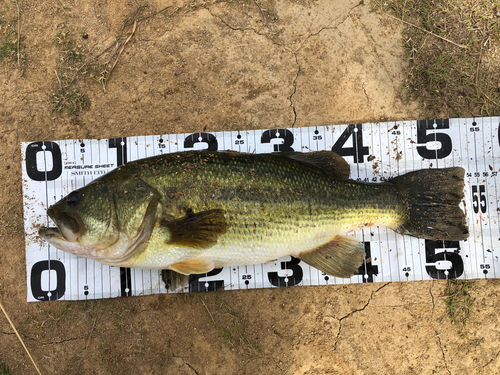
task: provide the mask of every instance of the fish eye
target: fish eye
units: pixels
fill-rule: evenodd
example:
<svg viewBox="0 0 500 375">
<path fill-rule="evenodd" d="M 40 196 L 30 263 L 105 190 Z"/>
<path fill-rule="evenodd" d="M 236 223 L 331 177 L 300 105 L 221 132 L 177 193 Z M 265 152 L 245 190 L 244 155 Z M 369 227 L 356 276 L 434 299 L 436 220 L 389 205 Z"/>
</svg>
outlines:
<svg viewBox="0 0 500 375">
<path fill-rule="evenodd" d="M 75 205 L 79 203 L 81 197 L 81 193 L 77 190 L 72 192 L 67 196 L 67 203 L 70 205 Z"/>
</svg>

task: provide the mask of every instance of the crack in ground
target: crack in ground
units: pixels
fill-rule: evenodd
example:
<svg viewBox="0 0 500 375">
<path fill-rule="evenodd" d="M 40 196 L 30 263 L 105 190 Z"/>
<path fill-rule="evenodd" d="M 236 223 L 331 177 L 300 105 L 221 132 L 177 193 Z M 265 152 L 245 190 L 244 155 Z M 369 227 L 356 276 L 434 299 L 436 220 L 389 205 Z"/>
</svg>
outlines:
<svg viewBox="0 0 500 375">
<path fill-rule="evenodd" d="M 297 53 L 304 45 L 309 38 L 319 35 L 323 30 L 327 30 L 336 29 L 345 22 L 350 15 L 353 10 L 359 6 L 364 4 L 364 0 L 361 0 L 358 4 L 352 7 L 347 13 L 343 20 L 334 26 L 335 27 L 329 26 L 334 22 L 339 19 L 337 18 L 331 21 L 328 25 L 323 27 L 317 32 L 309 35 L 304 39 L 300 45 L 295 51 L 291 51 L 295 57 L 295 61 L 298 67 L 297 73 L 292 83 L 293 87 L 293 91 L 289 98 L 291 107 L 293 112 L 294 119 L 291 127 L 293 128 L 297 120 L 297 114 L 295 106 L 293 101 L 293 97 L 297 90 L 297 81 L 301 71 L 300 65 L 298 61 Z M 269 38 L 273 43 L 278 44 L 273 39 Z M 365 94 L 369 101 L 369 98 L 365 89 Z"/>
<path fill-rule="evenodd" d="M 341 334 L 342 328 L 342 321 L 350 317 L 354 314 L 361 311 L 365 310 L 368 306 L 372 300 L 375 294 L 388 285 L 390 283 L 386 283 L 374 291 L 372 291 L 371 295 L 366 303 L 362 308 L 351 311 L 350 313 L 343 317 L 339 319 L 335 318 L 339 320 L 339 329 L 337 335 L 335 339 L 335 342 L 333 350 L 335 351 L 337 346 L 338 341 Z"/>
<path fill-rule="evenodd" d="M 441 341 L 438 332 L 435 330 L 434 330 L 438 340 L 439 346 L 441 350 L 445 367 L 448 373 L 451 375 L 451 372 L 448 367 L 444 351 L 442 347 Z"/>
<path fill-rule="evenodd" d="M 298 60 L 297 53 L 303 46 L 310 37 L 319 35 L 322 31 L 330 29 L 336 29 L 348 19 L 352 11 L 358 7 L 364 4 L 364 0 L 361 0 L 358 4 L 349 9 L 346 16 L 342 20 L 334 26 L 329 26 L 341 17 L 333 19 L 328 25 L 323 27 L 315 33 L 310 34 L 301 42 L 299 47 L 294 51 L 284 44 L 278 42 L 266 33 L 261 33 L 255 29 L 251 28 L 235 27 L 231 25 L 220 16 L 214 14 L 209 7 L 204 8 L 209 12 L 211 16 L 217 19 L 231 30 L 243 32 L 250 31 L 260 36 L 263 36 L 269 39 L 273 44 L 281 46 L 293 54 L 296 63 L 298 67 L 295 77 L 292 82 L 293 90 L 289 97 L 290 104 L 293 114 L 293 121 L 291 127 L 295 126 L 297 119 L 297 112 L 294 104 L 293 97 L 297 91 L 297 81 L 301 72 L 301 68 Z M 364 90 L 366 95 L 369 100 L 366 90 Z M 256 6 L 260 7 L 256 2 Z"/>
<path fill-rule="evenodd" d="M 253 28 L 248 28 L 238 27 L 232 26 L 228 23 L 220 16 L 214 14 L 209 7 L 204 8 L 209 12 L 212 17 L 217 18 L 221 22 L 227 27 L 232 30 L 237 31 L 251 31 L 260 36 L 263 36 L 269 39 L 274 44 L 289 48 L 284 44 L 278 42 L 266 33 L 262 33 Z M 301 42 L 299 47 L 295 52 L 301 49 L 304 44 L 310 37 L 319 35 L 323 30 L 331 30 L 337 28 L 345 22 L 350 15 L 353 10 L 362 5 L 364 5 L 364 0 L 361 0 L 358 4 L 349 9 L 346 16 L 339 23 L 334 26 L 329 26 L 333 23 L 339 19 L 340 17 L 333 19 L 328 25 L 323 27 L 315 33 L 310 34 Z M 267 24 L 265 25 L 269 28 Z"/>
<path fill-rule="evenodd" d="M 183 357 L 175 355 L 176 354 L 172 353 L 172 357 L 175 358 L 180 358 L 186 366 L 188 366 L 196 375 L 200 375 L 199 374 L 194 367 L 191 366 Z M 167 333 L 167 331 L 162 323 L 156 314 L 155 315 L 156 319 L 165 333 Z M 170 349 L 170 344 L 169 347 Z"/>
<path fill-rule="evenodd" d="M 363 82 L 362 84 L 362 88 L 365 95 L 367 99 L 368 103 L 370 103 L 370 98 L 367 93 Z"/>
<path fill-rule="evenodd" d="M 497 359 L 500 354 L 500 350 L 499 352 L 497 352 L 495 356 L 482 367 L 484 368 L 488 366 L 494 361 Z"/>
<path fill-rule="evenodd" d="M 434 313 L 435 305 L 435 301 L 434 296 L 432 292 L 433 283 L 432 285 L 432 282 L 429 290 L 429 294 L 430 293 L 432 299 L 433 311 L 432 313 Z"/>
<path fill-rule="evenodd" d="M 315 33 L 308 35 L 300 45 L 300 47 L 294 52 L 298 52 L 309 38 L 315 36 L 319 35 L 322 31 L 327 30 L 334 30 L 338 28 L 340 26 L 349 18 L 352 11 L 356 8 L 362 5 L 364 5 L 364 0 L 361 0 L 358 4 L 354 6 L 350 9 L 349 10 L 343 20 L 334 26 L 329 26 L 333 23 L 341 17 L 339 17 L 331 21 L 328 25 L 323 27 L 318 31 Z"/>
<path fill-rule="evenodd" d="M 294 58 L 295 56 L 295 61 L 298 67 L 297 73 L 292 83 L 293 87 L 293 91 L 290 96 L 289 98 L 290 102 L 290 106 L 292 109 L 294 118 L 291 127 L 293 128 L 297 120 L 297 115 L 295 107 L 293 100 L 293 97 L 297 90 L 296 82 L 299 76 L 301 70 L 300 66 L 296 52 L 293 52 Z"/>
<path fill-rule="evenodd" d="M 75 338 L 64 339 L 60 341 L 49 342 L 47 343 L 42 343 L 41 346 L 43 346 L 55 344 L 60 344 L 69 341 L 73 341 L 79 339 L 79 337 L 73 337 Z"/>
<path fill-rule="evenodd" d="M 293 121 L 291 127 L 293 128 L 297 120 L 297 115 L 293 100 L 293 97 L 297 90 L 296 82 L 299 76 L 301 70 L 296 53 L 290 49 L 285 45 L 279 43 L 268 35 L 269 34 L 264 34 L 259 32 L 255 29 L 251 28 L 244 28 L 234 27 L 229 24 L 221 17 L 212 13 L 210 8 L 206 8 L 212 17 L 216 18 L 222 22 L 225 26 L 234 31 L 240 31 L 242 32 L 247 31 L 251 31 L 260 36 L 266 37 L 268 39 L 274 44 L 285 48 L 288 52 L 292 53 L 295 59 L 295 63 L 297 64 L 298 68 L 296 75 L 292 83 L 293 91 L 289 97 L 290 105 L 292 109 L 293 115 Z"/>
<path fill-rule="evenodd" d="M 251 31 L 258 35 L 267 37 L 272 40 L 268 35 L 259 33 L 256 29 L 250 28 L 248 28 L 234 27 L 229 24 L 221 17 L 212 13 L 209 7 L 206 8 L 212 17 L 216 18 L 222 22 L 225 26 L 234 31 L 243 31 L 241 32 L 247 31 Z"/>
<path fill-rule="evenodd" d="M 179 356 L 177 356 L 173 354 L 171 355 L 175 358 L 180 358 L 183 362 L 186 365 L 192 370 L 193 370 L 196 375 L 200 375 L 199 374 L 196 370 L 196 369 L 191 366 L 185 359 Z"/>
</svg>

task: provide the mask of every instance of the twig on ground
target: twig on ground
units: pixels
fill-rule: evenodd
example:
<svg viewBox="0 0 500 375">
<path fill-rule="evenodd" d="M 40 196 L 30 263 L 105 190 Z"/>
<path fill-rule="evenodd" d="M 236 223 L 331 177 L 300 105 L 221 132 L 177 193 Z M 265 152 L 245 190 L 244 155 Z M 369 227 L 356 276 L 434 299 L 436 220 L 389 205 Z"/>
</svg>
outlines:
<svg viewBox="0 0 500 375">
<path fill-rule="evenodd" d="M 267 22 L 265 16 L 261 7 L 257 1 L 258 0 L 254 0 L 255 5 L 256 4 L 260 11 L 262 17 L 265 24 L 267 25 Z"/>
<path fill-rule="evenodd" d="M 169 14 L 168 15 L 167 17 L 169 18 L 171 17 L 181 9 L 181 7 L 177 7 L 176 9 Z"/>
<path fill-rule="evenodd" d="M 136 29 L 137 24 L 137 20 L 135 20 L 133 26 L 132 32 L 131 33 L 123 45 L 122 45 L 117 57 L 109 72 L 110 75 L 112 71 L 116 65 L 123 51 L 125 46 L 130 40 L 134 34 Z"/>
<path fill-rule="evenodd" d="M 101 77 L 98 82 L 102 85 L 104 91 L 106 91 L 106 82 L 110 76 L 113 69 L 117 63 L 124 48 L 125 44 L 127 44 L 136 31 L 137 24 L 143 21 L 153 17 L 160 13 L 167 11 L 167 10 L 173 6 L 168 6 L 158 11 L 143 17 L 137 17 L 143 7 L 145 6 L 140 6 L 135 10 L 133 14 L 127 17 L 123 23 L 119 34 L 114 42 L 98 54 L 92 57 L 77 69 L 78 72 L 83 68 L 89 65 L 91 60 L 95 61 L 105 53 L 114 48 L 115 49 L 108 61 L 103 64 L 104 69 L 101 73 Z M 133 28 L 132 32 L 124 43 L 121 43 L 125 27 L 132 25 L 132 19 L 133 21 Z M 176 9 L 166 16 L 171 17 L 183 7 L 176 7 Z M 110 70 L 110 64 L 114 58 L 114 62 Z"/>
<path fill-rule="evenodd" d="M 126 44 L 128 43 L 134 34 L 136 30 L 137 22 L 137 20 L 135 20 L 133 26 L 132 32 L 131 33 L 124 43 L 122 44 L 120 49 L 114 62 L 111 68 L 108 72 L 106 72 L 106 76 L 102 81 L 102 85 L 105 92 L 106 90 L 106 82 L 109 78 L 121 55 L 124 49 Z M 108 65 L 106 63 L 106 71 L 107 69 Z"/>
</svg>

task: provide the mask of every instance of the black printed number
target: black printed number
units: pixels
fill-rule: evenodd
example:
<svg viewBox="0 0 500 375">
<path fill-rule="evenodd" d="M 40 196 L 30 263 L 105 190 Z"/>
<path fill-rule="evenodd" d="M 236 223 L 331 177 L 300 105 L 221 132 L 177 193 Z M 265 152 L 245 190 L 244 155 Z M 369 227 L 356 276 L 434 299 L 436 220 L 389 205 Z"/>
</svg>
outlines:
<svg viewBox="0 0 500 375">
<path fill-rule="evenodd" d="M 195 133 L 190 135 L 185 138 L 184 143 L 184 149 L 192 149 L 196 143 L 205 143 L 208 145 L 203 149 L 210 151 L 218 151 L 218 142 L 216 138 L 213 134 L 207 133 L 201 132 L 203 133 Z"/>
<path fill-rule="evenodd" d="M 58 300 L 64 296 L 66 288 L 65 281 L 66 283 L 66 274 L 64 265 L 62 262 L 55 260 L 49 261 L 46 260 L 35 263 L 31 269 L 30 285 L 32 294 L 36 300 L 47 301 Z M 56 278 L 50 286 L 51 290 L 42 290 L 42 275 L 44 271 L 56 271 Z"/>
<path fill-rule="evenodd" d="M 28 175 L 32 180 L 39 181 L 49 181 L 56 180 L 62 173 L 62 160 L 60 148 L 58 144 L 53 142 L 35 142 L 28 145 L 26 151 L 26 170 Z M 37 165 L 37 154 L 40 152 L 50 152 L 52 157 L 52 169 L 47 171 L 44 166 Z"/>
<path fill-rule="evenodd" d="M 303 268 L 299 265 L 300 259 L 291 257 L 291 261 L 281 262 L 281 270 L 292 270 L 293 274 L 291 277 L 280 277 L 277 272 L 268 272 L 268 279 L 270 283 L 274 286 L 293 286 L 298 284 L 302 281 L 303 277 Z"/>
<path fill-rule="evenodd" d="M 460 250 L 460 245 L 458 241 L 439 241 L 425 240 L 426 262 L 426 270 L 429 275 L 430 276 L 435 279 L 454 279 L 458 278 L 463 274 L 464 268 L 463 260 L 459 254 L 454 251 Z M 437 268 L 436 266 L 438 262 L 447 260 L 452 263 L 451 269 L 447 270 Z M 443 251 L 436 252 L 436 250 L 447 250 Z"/>
<path fill-rule="evenodd" d="M 452 142 L 450 136 L 444 133 L 433 133 L 427 134 L 428 130 L 449 129 L 449 119 L 438 119 L 436 120 L 421 120 L 417 121 L 417 144 L 426 144 L 423 146 L 417 146 L 417 151 L 422 158 L 429 159 L 441 159 L 450 155 L 452 150 Z M 427 146 L 429 142 L 436 142 L 440 142 L 440 149 L 428 149 Z"/>
<path fill-rule="evenodd" d="M 353 156 L 355 163 L 364 163 L 364 155 L 369 155 L 369 147 L 363 145 L 362 124 L 350 124 L 346 129 L 339 138 L 333 146 L 331 150 L 341 156 Z M 344 147 L 345 143 L 352 137 L 352 147 Z"/>
<path fill-rule="evenodd" d="M 108 147 L 111 148 L 116 148 L 117 150 L 117 167 L 118 167 L 126 163 L 127 163 L 127 149 L 126 138 L 113 138 L 108 140 Z"/>
<path fill-rule="evenodd" d="M 480 210 L 482 213 L 486 213 L 487 207 L 487 203 L 485 191 L 485 185 L 472 185 L 472 191 L 473 209 L 475 213 L 479 213 Z"/>
<path fill-rule="evenodd" d="M 215 269 L 205 274 L 193 274 L 189 276 L 189 292 L 214 291 L 222 290 L 224 287 L 224 279 L 219 280 L 203 281 L 199 280 L 207 277 L 216 276 L 222 272 L 222 268 L 219 269 Z"/>
<path fill-rule="evenodd" d="M 294 142 L 294 138 L 293 134 L 290 130 L 286 129 L 278 129 L 276 130 L 267 130 L 262 133 L 261 139 L 261 143 L 264 144 L 269 143 L 273 143 L 272 140 L 277 139 L 281 139 L 284 141 L 281 144 L 275 143 L 273 149 L 274 152 L 285 151 L 293 151 L 295 150 L 291 147 Z"/>
<path fill-rule="evenodd" d="M 363 276 L 362 281 L 363 283 L 367 283 L 374 282 L 374 276 L 377 276 L 379 272 L 377 265 L 372 265 L 372 259 L 370 242 L 364 242 L 365 252 L 366 253 L 364 262 L 358 269 L 357 275 Z"/>
<path fill-rule="evenodd" d="M 126 138 L 113 138 L 108 140 L 108 148 L 117 148 L 117 167 L 127 163 L 127 142 Z M 132 294 L 131 272 L 130 268 L 120 267 L 120 284 L 121 296 L 124 297 L 131 296 Z"/>
</svg>

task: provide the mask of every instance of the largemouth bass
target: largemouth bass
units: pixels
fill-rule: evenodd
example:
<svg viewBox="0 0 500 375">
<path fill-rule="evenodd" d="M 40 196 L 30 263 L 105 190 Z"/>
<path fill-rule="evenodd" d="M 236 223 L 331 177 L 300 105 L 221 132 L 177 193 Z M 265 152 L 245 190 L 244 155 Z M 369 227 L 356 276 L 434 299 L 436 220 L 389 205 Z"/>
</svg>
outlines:
<svg viewBox="0 0 500 375">
<path fill-rule="evenodd" d="M 469 235 L 463 211 L 458 206 L 463 196 L 464 170 L 460 167 L 414 171 L 394 178 L 388 183 L 373 184 L 349 180 L 349 166 L 343 158 L 330 151 L 303 153 L 245 154 L 234 152 L 189 151 L 162 155 L 131 162 L 112 171 L 82 188 L 74 191 L 49 208 L 47 212 L 57 227 L 39 229 L 39 235 L 57 248 L 110 265 L 154 269 L 168 269 L 184 274 L 206 273 L 215 268 L 263 263 L 291 255 L 332 276 L 351 277 L 364 261 L 364 248 L 359 241 L 344 233 L 372 226 L 384 226 L 399 232 L 435 240 L 465 240 Z"/>
</svg>

